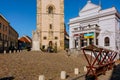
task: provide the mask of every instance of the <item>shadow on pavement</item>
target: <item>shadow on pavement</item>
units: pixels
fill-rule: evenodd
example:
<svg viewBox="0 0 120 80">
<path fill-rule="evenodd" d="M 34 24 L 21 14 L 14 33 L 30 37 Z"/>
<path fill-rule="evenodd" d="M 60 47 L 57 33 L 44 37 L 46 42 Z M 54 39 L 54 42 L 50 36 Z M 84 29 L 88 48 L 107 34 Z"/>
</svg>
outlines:
<svg viewBox="0 0 120 80">
<path fill-rule="evenodd" d="M 14 80 L 14 77 L 10 76 L 12 77 L 8 77 L 0 78 L 0 80 Z"/>
<path fill-rule="evenodd" d="M 110 78 L 110 80 L 120 80 L 120 64 L 118 64 L 118 65 L 114 67 L 112 74 Z"/>
</svg>

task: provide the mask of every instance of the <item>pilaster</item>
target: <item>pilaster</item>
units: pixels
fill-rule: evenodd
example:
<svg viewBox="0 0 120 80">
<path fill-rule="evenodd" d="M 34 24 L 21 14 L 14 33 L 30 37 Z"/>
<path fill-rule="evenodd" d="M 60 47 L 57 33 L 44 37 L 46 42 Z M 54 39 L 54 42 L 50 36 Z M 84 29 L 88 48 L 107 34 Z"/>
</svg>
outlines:
<svg viewBox="0 0 120 80">
<path fill-rule="evenodd" d="M 64 26 L 64 0 L 61 0 L 60 3 L 60 22 L 61 20 L 60 27 L 60 45 L 62 50 L 64 50 L 64 29 L 65 31 Z"/>
</svg>

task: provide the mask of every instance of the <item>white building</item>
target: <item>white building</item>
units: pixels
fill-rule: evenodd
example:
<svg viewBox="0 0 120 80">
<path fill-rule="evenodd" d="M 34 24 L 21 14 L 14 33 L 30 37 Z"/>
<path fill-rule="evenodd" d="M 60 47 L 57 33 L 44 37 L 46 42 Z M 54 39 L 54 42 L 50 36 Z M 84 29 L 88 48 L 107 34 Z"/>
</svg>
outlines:
<svg viewBox="0 0 120 80">
<path fill-rule="evenodd" d="M 70 47 L 69 47 L 70 49 L 79 47 L 78 48 L 82 47 L 87 46 L 90 44 L 92 44 L 96 45 L 110 49 L 117 51 L 120 51 L 120 15 L 116 9 L 115 7 L 110 8 L 103 10 L 102 11 L 101 6 L 94 4 L 90 1 L 87 2 L 87 3 L 79 13 L 79 16 L 75 18 L 70 19 L 69 24 L 70 39 L 69 43 Z"/>
</svg>

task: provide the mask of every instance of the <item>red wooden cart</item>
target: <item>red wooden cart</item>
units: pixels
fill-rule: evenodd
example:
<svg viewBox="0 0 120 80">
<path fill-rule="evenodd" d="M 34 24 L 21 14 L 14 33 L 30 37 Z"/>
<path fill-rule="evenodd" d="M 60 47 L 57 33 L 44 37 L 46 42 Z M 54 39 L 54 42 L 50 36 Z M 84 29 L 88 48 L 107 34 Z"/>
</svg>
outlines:
<svg viewBox="0 0 120 80">
<path fill-rule="evenodd" d="M 88 66 L 85 67 L 87 67 L 87 71 L 86 78 L 90 77 L 94 77 L 94 80 L 98 80 L 97 77 L 102 74 L 106 75 L 105 74 L 105 72 L 108 70 L 112 69 L 112 67 L 113 67 L 115 62 L 115 58 L 117 54 L 117 52 L 103 48 L 98 47 L 93 45 L 88 46 L 83 48 L 82 47 L 83 53 L 88 63 Z M 91 55 L 90 56 L 89 58 L 87 54 Z"/>
</svg>

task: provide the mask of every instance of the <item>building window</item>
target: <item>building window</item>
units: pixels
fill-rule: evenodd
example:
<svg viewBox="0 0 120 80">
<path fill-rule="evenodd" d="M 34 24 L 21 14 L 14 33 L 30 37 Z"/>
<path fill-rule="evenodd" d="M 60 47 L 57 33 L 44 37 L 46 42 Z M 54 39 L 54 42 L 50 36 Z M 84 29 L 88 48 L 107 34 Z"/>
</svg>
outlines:
<svg viewBox="0 0 120 80">
<path fill-rule="evenodd" d="M 59 37 L 55 37 L 56 41 L 58 38 Z"/>
<path fill-rule="evenodd" d="M 74 28 L 74 30 L 78 30 L 78 28 Z"/>
<path fill-rule="evenodd" d="M 2 25 L 0 22 L 0 30 L 2 26 Z"/>
<path fill-rule="evenodd" d="M 110 46 L 110 41 L 109 37 L 105 37 L 104 42 L 105 46 Z"/>
<path fill-rule="evenodd" d="M 7 35 L 5 35 L 5 40 L 7 40 Z"/>
<path fill-rule="evenodd" d="M 4 24 L 3 26 L 3 32 L 4 30 Z"/>
<path fill-rule="evenodd" d="M 84 30 L 84 27 L 79 27 L 79 30 Z"/>
<path fill-rule="evenodd" d="M 48 37 L 43 37 L 44 40 L 48 39 L 46 38 Z"/>
<path fill-rule="evenodd" d="M 48 14 L 53 14 L 53 8 L 54 7 L 50 6 L 48 8 Z"/>
<path fill-rule="evenodd" d="M 5 31 L 7 31 L 7 27 L 6 25 Z"/>
<path fill-rule="evenodd" d="M 2 38 L 2 36 L 0 32 L 0 41 Z"/>
<path fill-rule="evenodd" d="M 4 40 L 4 39 L 4 33 L 2 37 L 3 37 L 2 39 Z"/>
<path fill-rule="evenodd" d="M 52 24 L 49 25 L 50 29 L 52 29 Z"/>
<path fill-rule="evenodd" d="M 98 39 L 96 39 L 96 45 L 98 45 Z"/>
</svg>

